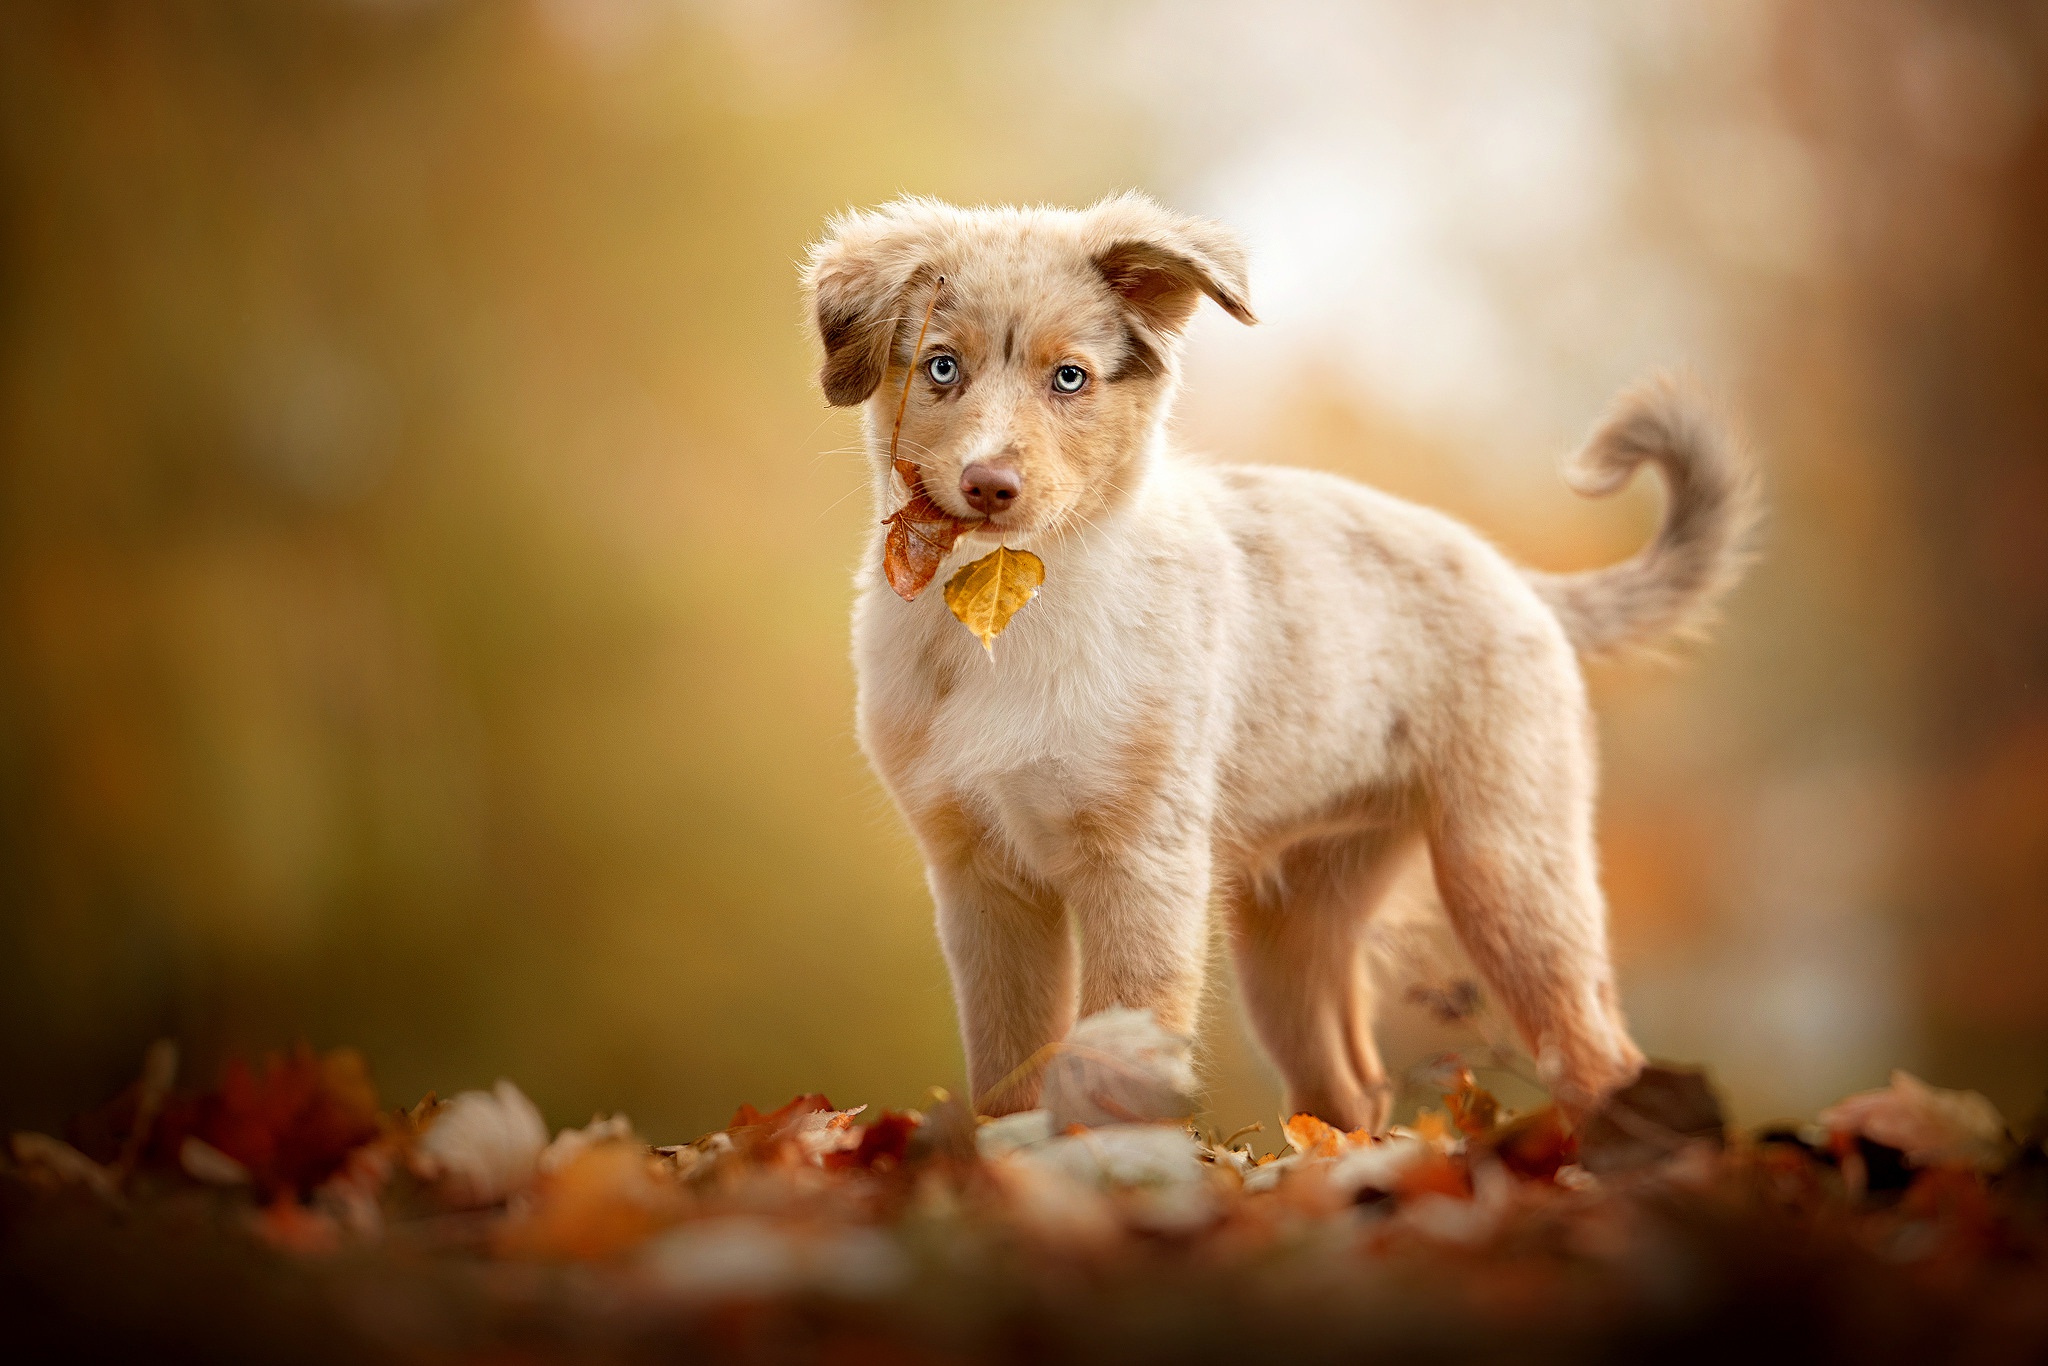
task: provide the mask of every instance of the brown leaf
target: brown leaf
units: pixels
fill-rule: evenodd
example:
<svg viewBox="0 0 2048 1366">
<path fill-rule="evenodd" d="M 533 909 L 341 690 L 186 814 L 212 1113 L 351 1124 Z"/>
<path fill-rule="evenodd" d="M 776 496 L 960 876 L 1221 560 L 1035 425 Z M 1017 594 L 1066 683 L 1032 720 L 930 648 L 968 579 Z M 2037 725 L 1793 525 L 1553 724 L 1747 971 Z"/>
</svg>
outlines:
<svg viewBox="0 0 2048 1366">
<path fill-rule="evenodd" d="M 352 1150 L 380 1136 L 383 1116 L 365 1061 L 355 1050 L 343 1048 L 319 1055 L 302 1042 L 289 1055 L 271 1054 L 257 1070 L 238 1058 L 226 1064 L 218 1087 L 204 1095 L 166 1103 L 150 1146 L 177 1163 L 187 1137 L 195 1137 L 246 1169 L 257 1191 L 266 1199 L 285 1194 L 305 1195 L 341 1168 Z"/>
<path fill-rule="evenodd" d="M 742 1103 L 727 1126 L 727 1131 L 752 1130 L 763 1130 L 772 1135 L 800 1123 L 809 1115 L 820 1112 L 834 1112 L 834 1108 L 828 1098 L 821 1093 L 800 1094 L 773 1112 L 764 1114 L 750 1104 Z"/>
<path fill-rule="evenodd" d="M 944 588 L 948 609 L 979 638 L 992 657 L 994 638 L 1003 631 L 1018 611 L 1030 601 L 1045 580 L 1045 565 L 1033 552 L 1001 547 L 957 571 Z"/>
<path fill-rule="evenodd" d="M 836 1170 L 855 1168 L 886 1171 L 900 1165 L 908 1152 L 910 1141 L 921 1123 L 915 1115 L 886 1110 L 876 1122 L 859 1131 L 859 1141 L 854 1147 L 826 1154 L 823 1160 L 826 1168 Z"/>
<path fill-rule="evenodd" d="M 1651 1064 L 1631 1084 L 1612 1095 L 1586 1123 L 1579 1136 L 1580 1162 L 1588 1170 L 1602 1175 L 1648 1165 L 1698 1140 L 1725 1145 L 1725 1121 L 1720 1103 L 1702 1070 Z"/>
<path fill-rule="evenodd" d="M 113 1176 L 107 1168 L 64 1141 L 41 1133 L 17 1132 L 11 1136 L 9 1148 L 14 1161 L 33 1182 L 49 1189 L 80 1185 L 110 1203 L 120 1204 L 120 1197 Z"/>
<path fill-rule="evenodd" d="M 976 522 L 954 517 L 925 494 L 913 471 L 909 483 L 914 495 L 884 522 L 889 528 L 885 542 L 884 573 L 892 589 L 907 601 L 915 600 L 932 581 L 944 559 Z"/>
<path fill-rule="evenodd" d="M 1525 1179 L 1544 1181 L 1551 1180 L 1562 1167 L 1575 1160 L 1577 1153 L 1576 1143 L 1555 1105 L 1546 1107 L 1493 1129 L 1481 1145 L 1513 1173 Z"/>
</svg>

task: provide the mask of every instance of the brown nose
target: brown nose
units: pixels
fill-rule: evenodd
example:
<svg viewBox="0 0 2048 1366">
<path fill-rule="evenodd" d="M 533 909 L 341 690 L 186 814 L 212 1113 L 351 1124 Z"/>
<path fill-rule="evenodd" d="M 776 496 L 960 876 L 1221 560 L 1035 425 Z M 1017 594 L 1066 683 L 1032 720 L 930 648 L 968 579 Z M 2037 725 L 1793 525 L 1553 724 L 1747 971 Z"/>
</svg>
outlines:
<svg viewBox="0 0 2048 1366">
<path fill-rule="evenodd" d="M 989 464 L 977 463 L 968 466 L 963 470 L 959 485 L 962 495 L 971 507 L 985 515 L 999 514 L 1013 506 L 1021 491 L 1021 477 L 1014 467 L 1007 464 Z"/>
</svg>

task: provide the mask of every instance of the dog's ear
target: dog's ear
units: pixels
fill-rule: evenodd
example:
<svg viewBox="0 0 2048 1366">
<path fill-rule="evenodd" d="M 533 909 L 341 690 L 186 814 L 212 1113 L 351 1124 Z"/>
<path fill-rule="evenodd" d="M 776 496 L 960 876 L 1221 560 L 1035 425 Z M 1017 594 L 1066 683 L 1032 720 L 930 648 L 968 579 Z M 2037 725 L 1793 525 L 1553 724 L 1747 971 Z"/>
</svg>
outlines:
<svg viewBox="0 0 2048 1366">
<path fill-rule="evenodd" d="M 880 211 L 843 214 L 830 222 L 827 236 L 812 247 L 803 275 L 824 357 L 819 379 L 828 402 L 836 406 L 856 406 L 872 396 L 886 372 L 890 350 L 905 315 L 904 303 L 913 286 L 930 274 L 928 267 L 935 225 L 926 221 L 934 207 L 914 200 L 896 203 Z"/>
<path fill-rule="evenodd" d="M 1150 330 L 1166 336 L 1180 333 L 1205 294 L 1237 320 L 1248 325 L 1257 322 L 1249 306 L 1245 254 L 1235 235 L 1218 222 L 1170 213 L 1146 197 L 1132 192 L 1102 202 L 1088 212 L 1088 236 L 1092 260 L 1108 285 Z"/>
</svg>

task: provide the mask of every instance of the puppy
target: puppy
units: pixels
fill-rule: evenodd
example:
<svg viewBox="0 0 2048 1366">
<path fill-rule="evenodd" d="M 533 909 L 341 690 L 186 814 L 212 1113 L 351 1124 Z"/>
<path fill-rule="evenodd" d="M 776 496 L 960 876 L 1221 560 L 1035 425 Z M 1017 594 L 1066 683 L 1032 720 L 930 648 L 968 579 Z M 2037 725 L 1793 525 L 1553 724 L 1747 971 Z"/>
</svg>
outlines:
<svg viewBox="0 0 2048 1366">
<path fill-rule="evenodd" d="M 1012 1074 L 1082 1015 L 1118 1005 L 1152 1010 L 1169 1029 L 1191 1032 L 1203 986 L 1211 906 L 1221 906 L 1250 1018 L 1288 1087 L 1287 1105 L 1346 1128 L 1383 1126 L 1392 1095 L 1373 1037 L 1366 925 L 1409 860 L 1426 857 L 1456 937 L 1568 1108 L 1581 1113 L 1643 1066 L 1617 1005 L 1593 835 L 1595 759 L 1580 659 L 1695 629 L 1736 576 L 1756 500 L 1746 462 L 1685 387 L 1659 378 L 1623 397 L 1570 467 L 1579 492 L 1611 494 L 1645 461 L 1663 471 L 1670 502 L 1655 542 L 1633 560 L 1593 573 L 1554 575 L 1523 570 L 1452 519 L 1322 472 L 1198 463 L 1175 451 L 1168 430 L 1181 334 L 1203 297 L 1251 324 L 1244 251 L 1225 228 L 1125 194 L 1084 210 L 956 208 L 919 198 L 835 219 L 804 270 L 830 403 L 862 406 L 878 518 L 912 497 L 888 458 L 903 392 L 899 450 L 946 512 L 977 523 L 941 572 L 1004 543 L 1042 556 L 1046 585 L 1003 634 L 993 664 L 934 591 L 905 602 L 883 580 L 881 533 L 858 574 L 854 626 L 860 741 L 922 846 L 975 1094 L 990 1113 L 1032 1106 L 1037 1080 Z"/>
</svg>

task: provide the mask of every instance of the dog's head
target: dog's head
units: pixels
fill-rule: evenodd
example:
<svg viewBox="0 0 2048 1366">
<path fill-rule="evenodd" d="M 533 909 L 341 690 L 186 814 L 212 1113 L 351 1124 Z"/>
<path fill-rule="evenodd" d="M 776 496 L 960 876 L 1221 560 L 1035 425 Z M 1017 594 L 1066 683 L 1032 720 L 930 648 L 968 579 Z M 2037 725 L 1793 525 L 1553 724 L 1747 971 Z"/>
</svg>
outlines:
<svg viewBox="0 0 2048 1366">
<path fill-rule="evenodd" d="M 1087 210 L 1009 209 L 963 210 L 922 198 L 840 217 L 812 251 L 805 275 L 824 356 L 820 383 L 833 405 L 872 403 L 869 428 L 879 479 L 888 480 L 887 448 L 906 374 L 911 380 L 898 454 L 919 467 L 927 494 L 958 517 L 986 516 L 996 532 L 1030 533 L 1090 519 L 1129 495 L 1175 386 L 1179 337 L 1205 293 L 1237 319 L 1250 324 L 1243 251 L 1228 230 L 1209 221 L 1177 215 L 1136 194 L 1108 199 Z M 923 345 L 913 353 L 928 305 L 931 317 Z"/>
</svg>

